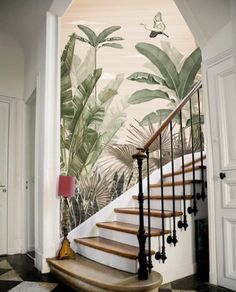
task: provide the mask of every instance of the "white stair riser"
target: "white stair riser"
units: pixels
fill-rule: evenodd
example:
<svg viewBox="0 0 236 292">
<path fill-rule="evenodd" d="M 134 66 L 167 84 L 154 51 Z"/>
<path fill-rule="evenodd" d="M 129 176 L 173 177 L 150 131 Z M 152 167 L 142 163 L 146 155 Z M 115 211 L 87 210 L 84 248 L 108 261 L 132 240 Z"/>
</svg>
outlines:
<svg viewBox="0 0 236 292">
<path fill-rule="evenodd" d="M 161 187 L 151 187 L 150 190 L 150 195 L 160 195 L 161 193 Z M 182 185 L 179 185 L 175 186 L 175 194 L 178 195 L 182 195 L 183 193 L 183 187 Z M 172 195 L 172 186 L 164 186 L 164 195 Z M 191 194 L 191 184 L 186 184 L 185 187 L 185 194 Z"/>
<path fill-rule="evenodd" d="M 123 257 L 109 253 L 80 244 L 78 244 L 78 248 L 77 250 L 79 254 L 90 259 L 105 265 L 115 268 L 119 270 L 126 271 L 132 273 L 136 273 L 138 264 L 137 265 L 137 260 L 134 260 Z"/>
<path fill-rule="evenodd" d="M 139 225 L 139 217 L 138 215 L 134 215 L 128 214 L 117 213 L 117 221 L 121 222 L 126 223 L 132 224 Z M 151 227 L 156 228 L 162 228 L 162 219 L 158 217 L 151 217 Z M 165 229 L 169 229 L 170 227 L 170 222 L 171 218 L 166 218 L 164 219 L 165 225 Z M 144 225 L 147 226 L 148 226 L 148 217 L 146 216 L 144 216 Z M 178 221 L 178 216 L 177 219 Z"/>
<path fill-rule="evenodd" d="M 103 228 L 99 228 L 99 235 L 104 238 L 116 241 L 122 243 L 139 247 L 138 238 L 137 240 L 137 235 L 133 234 L 126 233 L 114 230 L 110 230 Z M 147 237 L 145 247 L 146 245 L 146 249 L 148 249 L 148 239 Z M 153 246 L 152 249 L 156 251 L 159 246 L 159 244 L 157 248 L 157 246 Z M 165 237 L 165 241 L 166 243 L 166 238 L 171 234 L 166 234 Z M 147 226 L 145 226 L 145 230 L 147 233 L 148 229 Z M 155 236 L 151 238 L 158 238 L 160 236 Z M 159 239 L 158 239 L 158 243 L 159 241 Z"/>
<path fill-rule="evenodd" d="M 193 172 L 186 172 L 185 175 L 185 179 L 188 180 L 192 180 L 193 178 Z M 201 173 L 198 169 L 196 172 L 195 170 L 195 179 L 201 179 Z M 182 174 L 179 174 L 174 176 L 175 181 L 183 180 L 182 179 Z M 172 182 L 172 176 L 168 176 L 170 177 L 164 178 L 164 182 Z"/>
<path fill-rule="evenodd" d="M 135 246 L 137 247 L 139 246 L 138 242 L 137 235 L 124 232 L 122 232 L 114 230 L 102 228 L 99 228 L 99 236 L 100 236 L 107 239 L 117 241 L 121 243 L 122 243 Z"/>
<path fill-rule="evenodd" d="M 151 209 L 154 209 L 161 210 L 161 200 L 150 200 L 150 205 Z M 165 200 L 164 203 L 164 209 L 167 210 L 173 210 L 173 201 L 171 200 Z M 182 211 L 182 201 L 180 200 L 176 200 L 175 203 L 175 210 L 178 211 Z M 148 208 L 148 203 L 146 199 L 144 202 L 144 208 Z M 137 200 L 135 203 L 135 207 L 137 208 L 139 207 L 138 202 Z"/>
</svg>

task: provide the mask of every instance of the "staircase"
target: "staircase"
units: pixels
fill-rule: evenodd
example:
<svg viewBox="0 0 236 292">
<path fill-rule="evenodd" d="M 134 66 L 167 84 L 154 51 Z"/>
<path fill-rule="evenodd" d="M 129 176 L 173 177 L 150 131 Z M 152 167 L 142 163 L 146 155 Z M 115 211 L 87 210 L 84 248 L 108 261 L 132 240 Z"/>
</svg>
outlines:
<svg viewBox="0 0 236 292">
<path fill-rule="evenodd" d="M 139 179 L 139 185 L 135 187 L 126 194 L 116 200 L 99 212 L 100 214 L 93 216 L 89 219 L 89 230 L 73 232 L 69 236 L 75 241 L 71 244 L 78 254 L 75 260 L 65 260 L 49 259 L 48 262 L 52 273 L 69 285 L 79 291 L 157 291 L 162 282 L 162 277 L 159 273 L 161 264 L 170 261 L 167 251 L 178 247 L 181 241 L 181 230 L 192 230 L 194 223 L 191 217 L 198 214 L 199 202 L 204 201 L 206 196 L 206 175 L 205 156 L 203 152 L 202 139 L 200 137 L 200 151 L 196 154 L 193 144 L 193 124 L 191 99 L 197 91 L 198 95 L 199 129 L 201 135 L 199 91 L 202 85 L 198 82 L 192 90 L 177 108 L 167 119 L 156 133 L 145 146 L 132 157 L 138 161 Z M 192 140 L 192 152 L 185 156 L 181 112 L 187 102 L 190 102 L 190 128 Z M 154 141 L 158 141 L 160 154 L 160 169 L 149 176 L 149 148 Z M 164 166 L 162 162 L 162 132 L 168 125 L 170 129 L 171 141 L 170 150 L 171 162 Z M 180 115 L 180 142 L 182 153 L 181 157 L 174 159 L 173 141 L 172 137 L 174 129 L 173 120 L 177 114 Z M 142 178 L 142 168 L 145 161 L 147 165 L 147 179 Z M 90 236 L 83 236 L 86 232 Z M 100 220 L 104 218 L 109 220 Z"/>
</svg>

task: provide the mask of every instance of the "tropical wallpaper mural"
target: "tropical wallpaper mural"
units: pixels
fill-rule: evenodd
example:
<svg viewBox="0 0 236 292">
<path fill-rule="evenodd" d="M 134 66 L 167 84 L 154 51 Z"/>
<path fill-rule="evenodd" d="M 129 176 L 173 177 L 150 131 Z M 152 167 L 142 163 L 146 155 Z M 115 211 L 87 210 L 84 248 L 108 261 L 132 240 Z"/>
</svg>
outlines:
<svg viewBox="0 0 236 292">
<path fill-rule="evenodd" d="M 200 78 L 201 52 L 172 0 L 138 0 L 134 2 L 107 0 L 82 0 L 75 1 L 62 19 L 61 92 L 61 174 L 76 176 L 77 182 L 76 196 L 68 200 L 71 230 L 123 193 L 137 182 L 137 174 L 136 165 L 131 156 L 138 147 L 142 147 L 158 128 L 162 122 L 190 90 L 196 80 Z M 183 114 L 185 131 L 185 153 L 191 152 L 191 146 L 189 113 L 186 109 Z M 158 168 L 159 164 L 158 140 L 156 145 L 150 149 L 150 161 L 152 170 Z M 169 160 L 168 147 L 170 143 L 170 130 L 166 129 L 163 139 L 163 158 L 166 164 Z M 176 158 L 179 156 L 179 142 L 178 119 L 176 119 L 174 146 Z M 199 132 L 196 118 L 194 136 L 194 148 L 198 150 Z"/>
</svg>

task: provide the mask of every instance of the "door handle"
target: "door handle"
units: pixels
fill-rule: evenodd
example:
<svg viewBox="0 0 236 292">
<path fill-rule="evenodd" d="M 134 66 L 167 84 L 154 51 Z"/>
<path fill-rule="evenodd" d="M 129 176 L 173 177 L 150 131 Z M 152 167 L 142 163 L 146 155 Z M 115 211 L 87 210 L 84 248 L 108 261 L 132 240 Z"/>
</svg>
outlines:
<svg viewBox="0 0 236 292">
<path fill-rule="evenodd" d="M 220 179 L 223 180 L 226 176 L 227 175 L 223 172 L 222 171 L 219 175 Z"/>
<path fill-rule="evenodd" d="M 0 188 L 5 188 L 7 186 L 4 185 L 0 185 Z"/>
</svg>

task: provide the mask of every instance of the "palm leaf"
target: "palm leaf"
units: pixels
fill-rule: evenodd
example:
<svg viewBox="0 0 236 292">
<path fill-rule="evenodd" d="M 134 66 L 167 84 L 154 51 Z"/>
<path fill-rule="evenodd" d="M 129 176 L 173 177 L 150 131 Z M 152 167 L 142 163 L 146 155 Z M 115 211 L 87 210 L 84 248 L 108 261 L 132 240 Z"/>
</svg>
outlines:
<svg viewBox="0 0 236 292">
<path fill-rule="evenodd" d="M 110 202 L 109 183 L 106 179 L 106 176 L 101 177 L 96 171 L 91 177 L 83 176 L 80 177 L 79 185 L 78 187 L 83 196 L 84 203 L 89 203 L 94 201 L 95 199 L 97 203 L 99 208 L 99 209 L 103 207 L 108 203 Z M 93 212 L 95 211 L 94 209 Z"/>
<path fill-rule="evenodd" d="M 165 81 L 160 77 L 154 74 L 143 72 L 136 72 L 127 77 L 128 80 L 136 81 L 138 82 L 150 84 L 158 84 L 165 85 Z"/>
<path fill-rule="evenodd" d="M 105 171 L 110 172 L 124 173 L 126 177 L 129 177 L 134 170 L 135 165 L 132 156 L 134 154 L 137 152 L 136 147 L 130 144 L 111 144 L 113 145 L 108 145 L 105 150 L 104 156 L 99 163 L 99 166 L 105 169 Z"/>
<path fill-rule="evenodd" d="M 143 89 L 144 90 L 139 90 L 135 92 L 129 97 L 128 102 L 131 104 L 137 104 L 149 101 L 153 99 L 164 99 L 169 100 L 169 97 L 167 93 L 163 91 L 159 90 L 155 90 Z"/>
<path fill-rule="evenodd" d="M 182 99 L 186 96 L 191 89 L 193 85 L 196 75 L 200 69 L 201 65 L 201 50 L 198 48 L 192 52 L 190 56 L 186 59 L 183 65 L 179 74 L 180 81 L 179 86 L 178 93 L 179 91 L 179 97 Z"/>
<path fill-rule="evenodd" d="M 122 27 L 118 26 L 111 26 L 105 29 L 98 35 L 97 39 L 98 43 L 100 43 L 104 42 L 107 37 L 114 32 L 120 29 Z"/>
<path fill-rule="evenodd" d="M 96 47 L 98 44 L 98 40 L 96 35 L 95 32 L 88 27 L 83 25 L 78 25 L 78 28 L 83 31 L 88 38 L 90 43 L 93 47 Z"/>
<path fill-rule="evenodd" d="M 167 87 L 168 87 L 173 90 L 178 94 L 179 80 L 179 78 L 177 70 L 174 64 L 167 54 L 163 51 L 154 45 L 146 43 L 139 43 L 135 46 L 138 51 L 139 52 L 149 59 L 160 71 L 166 83 Z"/>
</svg>

